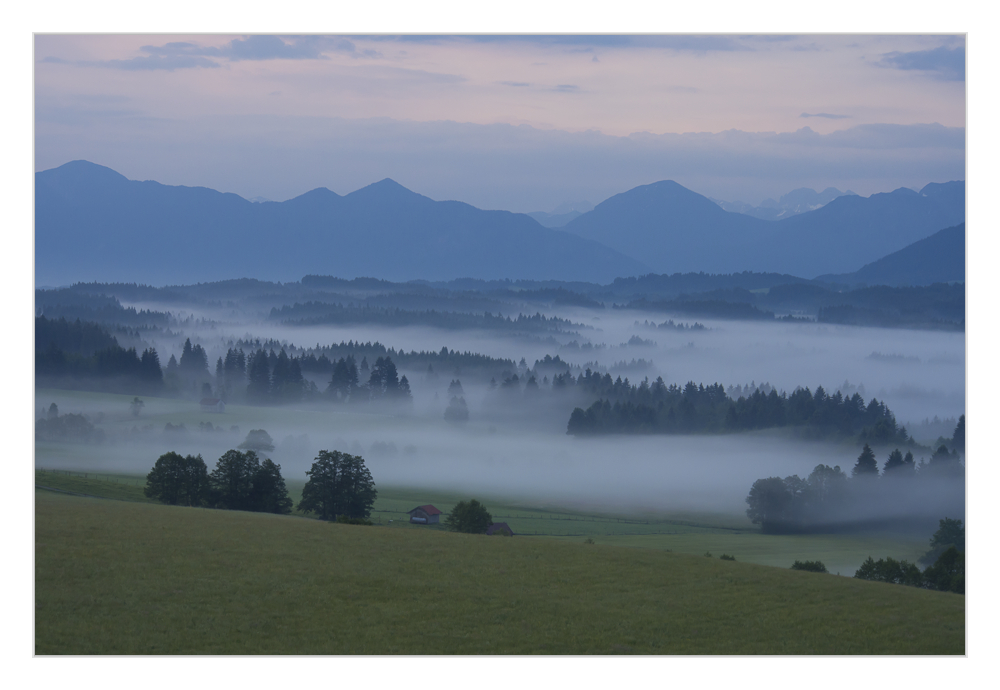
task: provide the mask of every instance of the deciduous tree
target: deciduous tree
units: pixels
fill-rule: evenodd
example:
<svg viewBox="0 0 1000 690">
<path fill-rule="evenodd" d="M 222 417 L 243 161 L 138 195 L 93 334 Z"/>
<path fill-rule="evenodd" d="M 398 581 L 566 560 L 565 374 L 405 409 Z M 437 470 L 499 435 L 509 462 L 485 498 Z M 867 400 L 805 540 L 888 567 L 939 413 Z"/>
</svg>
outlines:
<svg viewBox="0 0 1000 690">
<path fill-rule="evenodd" d="M 467 502 L 461 501 L 456 505 L 446 518 L 445 523 L 448 528 L 454 531 L 470 533 L 484 534 L 492 523 L 492 517 L 484 505 L 474 498 Z"/>
<path fill-rule="evenodd" d="M 200 506 L 207 496 L 209 485 L 207 468 L 201 456 L 182 456 L 175 452 L 169 452 L 159 457 L 147 477 L 144 493 L 148 498 L 153 498 L 172 505 Z"/>
<path fill-rule="evenodd" d="M 253 490 L 255 476 L 260 468 L 260 460 L 254 451 L 241 452 L 237 450 L 229 450 L 220 457 L 215 468 L 209 476 L 212 492 L 212 502 L 217 507 L 232 510 L 254 510 Z"/>
<path fill-rule="evenodd" d="M 302 498 L 298 507 L 301 511 L 316 513 L 322 520 L 334 520 L 340 515 L 345 515 L 350 518 L 368 518 L 377 494 L 373 479 L 362 457 L 346 454 L 339 451 L 330 451 L 322 450 L 318 455 L 310 470 L 306 473 L 309 478 L 303 490 Z"/>
<path fill-rule="evenodd" d="M 291 512 L 293 504 L 292 500 L 289 496 L 284 480 L 281 474 L 281 466 L 272 462 L 269 458 L 265 458 L 261 463 L 253 478 L 252 493 L 252 509 L 259 512 L 266 512 L 280 514 L 286 514 Z"/>
</svg>

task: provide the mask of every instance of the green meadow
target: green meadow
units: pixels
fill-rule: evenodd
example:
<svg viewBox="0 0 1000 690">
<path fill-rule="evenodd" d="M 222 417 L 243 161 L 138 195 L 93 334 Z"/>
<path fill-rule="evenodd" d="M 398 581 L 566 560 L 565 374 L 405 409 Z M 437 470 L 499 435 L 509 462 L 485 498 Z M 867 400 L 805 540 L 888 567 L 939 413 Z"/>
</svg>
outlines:
<svg viewBox="0 0 1000 690">
<path fill-rule="evenodd" d="M 891 534 L 765 535 L 744 519 L 738 517 L 684 513 L 647 515 L 618 515 L 531 504 L 504 497 L 462 494 L 392 486 L 379 488 L 372 515 L 373 522 L 385 528 L 421 531 L 445 531 L 444 525 L 413 525 L 408 522 L 408 511 L 419 505 L 432 504 L 447 514 L 458 501 L 475 497 L 484 502 L 496 522 L 506 522 L 518 536 L 580 543 L 589 538 L 597 544 L 632 547 L 699 555 L 710 553 L 715 557 L 726 554 L 745 562 L 787 568 L 796 560 L 820 560 L 834 573 L 850 576 L 869 555 L 877 558 L 889 556 L 914 562 L 928 549 L 928 539 Z M 36 470 L 36 485 L 81 494 L 131 501 L 150 502 L 143 494 L 144 477 L 115 473 Z M 289 492 L 297 506 L 304 482 L 288 481 Z"/>
<path fill-rule="evenodd" d="M 962 596 L 660 550 L 535 538 L 468 536 L 430 529 L 345 526 L 296 517 L 188 508 L 81 497 L 41 490 L 35 492 L 36 583 L 36 654 L 964 654 L 965 600 Z"/>
</svg>

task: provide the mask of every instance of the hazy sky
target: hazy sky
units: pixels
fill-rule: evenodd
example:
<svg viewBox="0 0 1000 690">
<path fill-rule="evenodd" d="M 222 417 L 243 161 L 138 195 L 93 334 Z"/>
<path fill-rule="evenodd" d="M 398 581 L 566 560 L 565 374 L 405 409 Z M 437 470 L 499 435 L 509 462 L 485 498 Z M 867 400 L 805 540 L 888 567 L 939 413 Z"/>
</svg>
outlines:
<svg viewBox="0 0 1000 690">
<path fill-rule="evenodd" d="M 599 201 L 635 186 L 669 178 L 716 199 L 757 202 L 803 186 L 848 189 L 863 194 L 965 178 L 965 37 L 960 35 L 725 35 L 504 36 L 38 35 L 34 38 L 36 171 L 81 158 L 114 168 L 130 178 L 208 187 L 281 201 L 322 185 L 343 194 L 388 176 L 426 196 L 518 211 L 551 210 L 566 202 Z"/>
</svg>

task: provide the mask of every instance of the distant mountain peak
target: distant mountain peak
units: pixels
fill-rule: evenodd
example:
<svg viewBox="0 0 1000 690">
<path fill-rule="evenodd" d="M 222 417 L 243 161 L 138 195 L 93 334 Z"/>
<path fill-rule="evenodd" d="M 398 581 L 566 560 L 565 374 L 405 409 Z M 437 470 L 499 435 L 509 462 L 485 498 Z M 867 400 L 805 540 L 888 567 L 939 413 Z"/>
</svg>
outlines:
<svg viewBox="0 0 1000 690">
<path fill-rule="evenodd" d="M 58 167 L 46 170 L 39 173 L 53 178 L 89 178 L 120 182 L 129 180 L 125 176 L 110 168 L 85 160 L 81 159 L 68 162 Z"/>
<path fill-rule="evenodd" d="M 373 183 L 346 195 L 345 198 L 356 199 L 372 199 L 391 200 L 395 201 L 425 199 L 432 202 L 429 198 L 412 191 L 390 178 L 385 178 L 377 182 Z"/>
</svg>

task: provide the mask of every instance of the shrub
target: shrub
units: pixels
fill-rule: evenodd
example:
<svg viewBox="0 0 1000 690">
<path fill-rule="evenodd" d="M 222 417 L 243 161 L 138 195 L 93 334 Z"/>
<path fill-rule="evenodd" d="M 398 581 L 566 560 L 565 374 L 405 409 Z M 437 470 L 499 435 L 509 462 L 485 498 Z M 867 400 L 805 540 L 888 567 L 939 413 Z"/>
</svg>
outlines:
<svg viewBox="0 0 1000 690">
<path fill-rule="evenodd" d="M 820 561 L 801 561 L 795 560 L 790 569 L 814 572 L 827 573 L 829 572 L 824 564 Z"/>
<path fill-rule="evenodd" d="M 722 560 L 732 561 L 736 560 L 735 556 L 725 554 L 721 554 L 719 558 Z"/>
<path fill-rule="evenodd" d="M 468 502 L 462 501 L 457 504 L 447 517 L 445 521 L 446 526 L 453 531 L 484 534 L 492 522 L 492 517 L 485 507 L 474 498 Z"/>
<path fill-rule="evenodd" d="M 964 595 L 965 557 L 955 546 L 950 546 L 937 560 L 934 564 L 926 569 L 923 574 L 925 587 L 942 591 L 948 591 Z"/>
<path fill-rule="evenodd" d="M 917 566 L 904 560 L 898 561 L 889 557 L 875 561 L 870 556 L 855 573 L 854 578 L 866 580 L 919 587 L 923 585 L 923 575 Z"/>
</svg>

